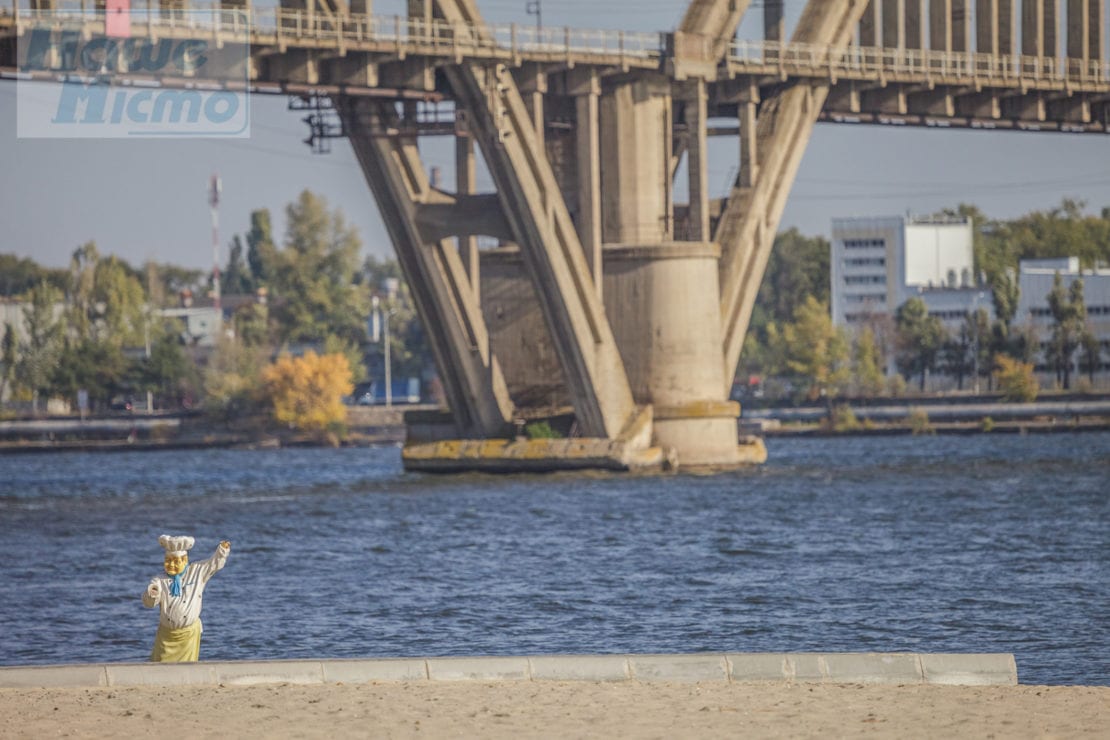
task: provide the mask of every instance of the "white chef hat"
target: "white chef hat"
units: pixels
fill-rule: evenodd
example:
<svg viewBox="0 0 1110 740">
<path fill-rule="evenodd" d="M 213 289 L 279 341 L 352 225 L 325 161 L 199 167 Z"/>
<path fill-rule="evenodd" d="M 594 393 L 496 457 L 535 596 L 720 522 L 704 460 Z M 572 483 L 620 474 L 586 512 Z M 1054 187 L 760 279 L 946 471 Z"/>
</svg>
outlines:
<svg viewBox="0 0 1110 740">
<path fill-rule="evenodd" d="M 172 536 L 163 534 L 159 538 L 159 543 L 166 551 L 167 555 L 186 555 L 188 551 L 194 546 L 195 541 L 193 537 L 187 536 Z"/>
</svg>

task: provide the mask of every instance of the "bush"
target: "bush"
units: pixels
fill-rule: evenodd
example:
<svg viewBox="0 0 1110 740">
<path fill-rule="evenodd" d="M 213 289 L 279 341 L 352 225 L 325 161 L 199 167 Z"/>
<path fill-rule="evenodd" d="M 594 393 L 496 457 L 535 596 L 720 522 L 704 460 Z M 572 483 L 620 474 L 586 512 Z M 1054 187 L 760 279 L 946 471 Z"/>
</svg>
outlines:
<svg viewBox="0 0 1110 740">
<path fill-rule="evenodd" d="M 986 416 L 981 420 L 980 425 L 981 431 L 985 433 L 989 433 L 993 431 L 995 427 L 995 423 L 990 416 Z"/>
<path fill-rule="evenodd" d="M 850 406 L 846 404 L 840 404 L 832 408 L 829 419 L 829 425 L 832 430 L 838 432 L 849 432 L 858 431 L 862 426 L 860 421 Z"/>
<path fill-rule="evenodd" d="M 907 422 L 914 435 L 929 434 L 936 433 L 925 410 L 919 407 L 913 407 L 910 411 L 907 417 Z"/>
<path fill-rule="evenodd" d="M 318 356 L 311 350 L 300 357 L 282 356 L 262 371 L 262 378 L 273 407 L 273 417 L 278 422 L 325 438 L 330 433 L 333 437 L 342 429 L 346 419 L 346 409 L 341 398 L 353 391 L 350 366 L 345 356 L 337 353 Z"/>
<path fill-rule="evenodd" d="M 561 438 L 562 436 L 557 430 L 553 429 L 547 421 L 539 421 L 530 423 L 525 426 L 525 433 L 529 439 L 550 439 Z"/>
<path fill-rule="evenodd" d="M 1024 363 L 1005 355 L 1000 354 L 995 356 L 995 375 L 998 386 L 1002 393 L 1002 400 L 1010 402 L 1031 402 L 1035 400 L 1039 392 L 1040 388 L 1031 363 Z"/>
</svg>

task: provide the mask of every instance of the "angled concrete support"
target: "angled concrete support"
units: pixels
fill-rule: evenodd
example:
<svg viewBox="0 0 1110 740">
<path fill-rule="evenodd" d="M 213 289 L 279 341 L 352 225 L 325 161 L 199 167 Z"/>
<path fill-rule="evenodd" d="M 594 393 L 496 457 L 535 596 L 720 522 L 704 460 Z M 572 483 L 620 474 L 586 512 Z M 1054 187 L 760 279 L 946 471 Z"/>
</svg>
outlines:
<svg viewBox="0 0 1110 740">
<path fill-rule="evenodd" d="M 708 40 L 707 52 L 709 58 L 715 62 L 724 56 L 739 24 L 750 4 L 750 0 L 691 0 L 679 28 L 680 33 L 701 36 Z M 765 28 L 781 34 L 782 18 L 782 0 L 764 0 Z"/>
<path fill-rule="evenodd" d="M 566 376 L 581 433 L 585 436 L 616 438 L 631 421 L 636 410 L 624 367 L 570 215 L 544 151 L 537 140 L 534 122 L 509 71 L 502 65 L 465 62 L 443 70 L 458 102 L 469 112 L 473 133 L 482 150 L 498 190 L 506 218 L 518 244 Z M 472 0 L 436 0 L 436 9 L 447 22 L 483 25 Z"/>
<path fill-rule="evenodd" d="M 473 139 L 468 134 L 455 136 L 456 192 L 460 195 L 470 195 L 476 191 L 476 171 Z M 469 282 L 474 292 L 475 299 L 480 301 L 480 262 L 476 235 L 459 236 L 458 242 L 459 252 L 464 265 Z"/>
<path fill-rule="evenodd" d="M 717 227 L 716 238 L 722 249 L 720 280 L 725 393 L 731 385 L 754 304 L 786 200 L 814 125 L 828 94 L 828 85 L 797 83 L 763 104 L 758 123 L 759 174 L 751 188 L 734 187 Z M 867 4 L 859 0 L 809 0 L 792 40 L 834 47 L 846 47 Z"/>
<path fill-rule="evenodd" d="M 590 70 L 569 91 L 574 96 L 576 119 L 576 140 L 578 199 L 578 232 L 599 298 L 602 298 L 603 280 L 602 238 L 599 112 L 600 85 L 596 71 Z"/>
<path fill-rule="evenodd" d="M 462 435 L 484 437 L 504 436 L 511 430 L 512 406 L 496 358 L 492 355 L 481 312 L 454 244 L 449 240 L 429 241 L 421 232 L 418 215 L 422 206 L 436 199 L 425 174 L 414 140 L 377 133 L 398 125 L 393 105 L 364 98 L 339 98 L 336 106 L 368 183 L 378 203 L 415 304 L 429 338 L 458 431 Z"/>
</svg>

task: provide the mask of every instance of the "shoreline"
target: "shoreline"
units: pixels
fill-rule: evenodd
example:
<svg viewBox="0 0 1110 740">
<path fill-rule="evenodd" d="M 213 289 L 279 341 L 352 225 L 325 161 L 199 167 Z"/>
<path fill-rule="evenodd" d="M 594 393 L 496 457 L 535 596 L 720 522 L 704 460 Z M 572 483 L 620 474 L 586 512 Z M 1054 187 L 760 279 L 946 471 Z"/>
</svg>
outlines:
<svg viewBox="0 0 1110 740">
<path fill-rule="evenodd" d="M 301 685 L 129 687 L 30 689 L 0 689 L 0 737 L 73 736 L 87 738 L 147 737 L 163 726 L 187 737 L 384 737 L 397 738 L 480 737 L 492 740 L 516 738 L 813 737 L 924 738 L 1103 737 L 1110 714 L 1110 687 L 1091 687 L 814 684 L 777 682 L 731 683 L 551 681 L 445 682 L 429 683 L 384 682 Z"/>
</svg>

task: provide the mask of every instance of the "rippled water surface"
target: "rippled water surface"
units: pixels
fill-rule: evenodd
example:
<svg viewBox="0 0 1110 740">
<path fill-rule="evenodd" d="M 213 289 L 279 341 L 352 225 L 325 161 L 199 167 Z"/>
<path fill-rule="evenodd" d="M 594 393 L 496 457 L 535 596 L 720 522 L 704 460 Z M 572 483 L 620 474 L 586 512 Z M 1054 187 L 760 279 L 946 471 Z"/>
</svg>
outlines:
<svg viewBox="0 0 1110 740">
<path fill-rule="evenodd" d="M 233 541 L 232 558 L 205 591 L 203 659 L 708 651 L 827 651 L 1014 652 L 1022 683 L 1110 684 L 1110 433 L 1076 435 L 803 439 L 771 439 L 771 461 L 760 469 L 715 476 L 647 477 L 596 475 L 430 477 L 402 472 L 397 449 L 190 451 L 102 454 L 0 455 L 0 664 L 145 660 L 158 620 L 138 599 L 147 581 L 161 571 L 160 532 L 195 534 L 194 560 L 209 555 L 221 537 Z"/>
</svg>

